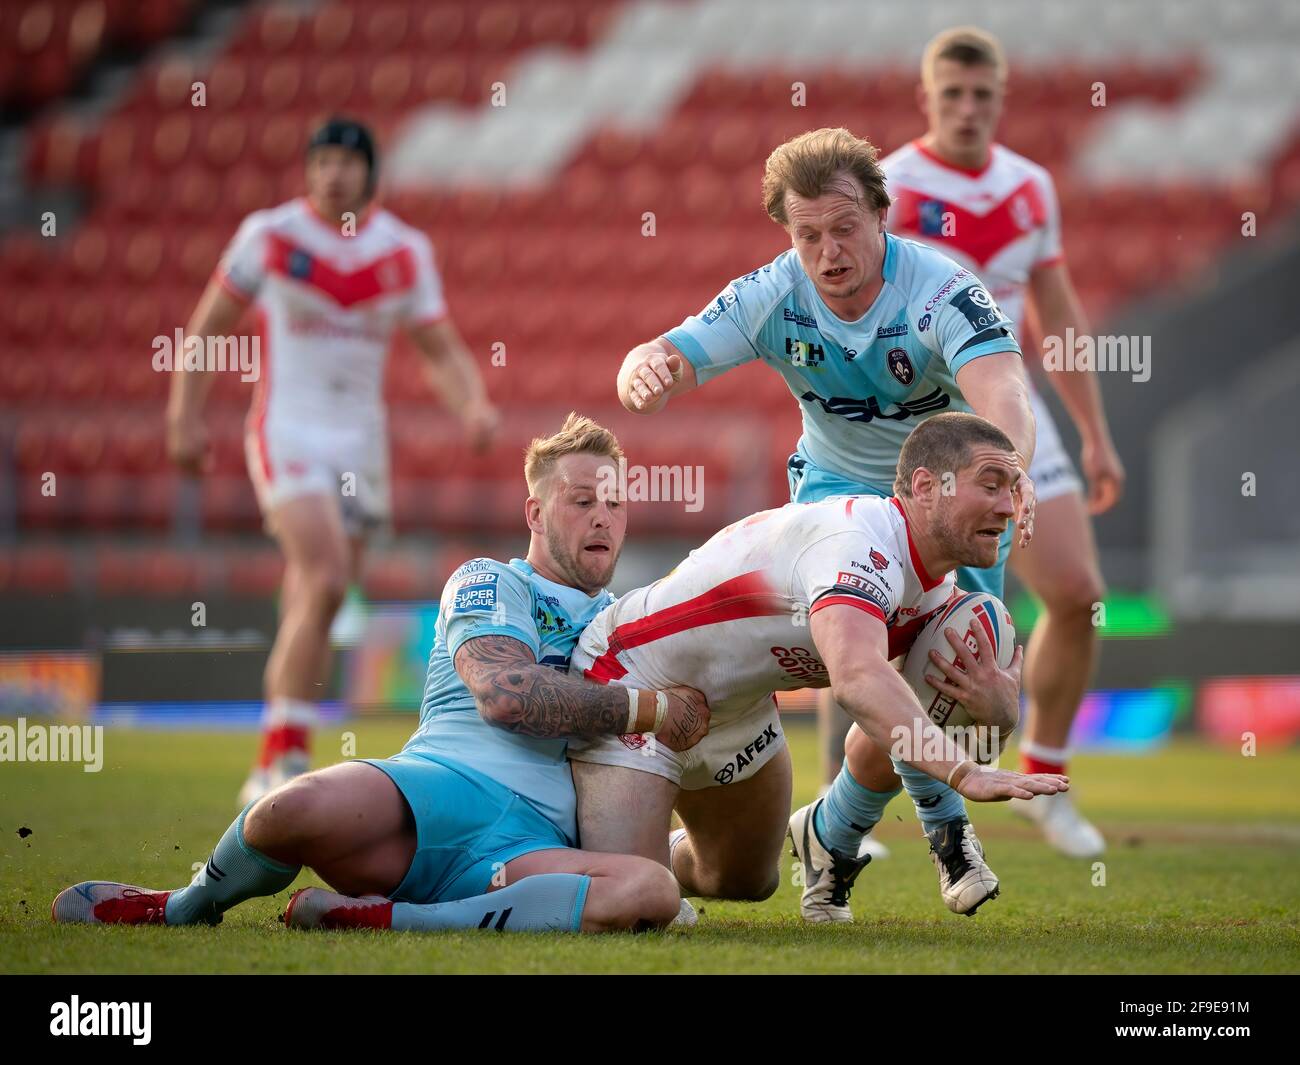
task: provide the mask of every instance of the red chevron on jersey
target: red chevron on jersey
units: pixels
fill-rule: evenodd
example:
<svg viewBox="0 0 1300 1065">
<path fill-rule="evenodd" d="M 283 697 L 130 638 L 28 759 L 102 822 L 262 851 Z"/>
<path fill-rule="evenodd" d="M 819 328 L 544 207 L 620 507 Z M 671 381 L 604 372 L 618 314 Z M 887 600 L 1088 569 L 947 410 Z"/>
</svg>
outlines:
<svg viewBox="0 0 1300 1065">
<path fill-rule="evenodd" d="M 1002 310 L 1018 327 L 1022 320 L 1027 286 L 1035 270 L 1058 261 L 1062 257 L 1059 209 L 1051 177 L 1043 167 L 1001 145 L 993 144 L 987 165 L 976 172 L 952 166 L 915 140 L 881 161 L 892 203 L 886 217 L 888 227 L 896 234 L 937 248 L 976 274 Z"/>
<path fill-rule="evenodd" d="M 988 212 L 980 214 L 954 203 L 942 201 L 911 188 L 900 188 L 895 191 L 890 214 L 890 229 L 900 235 L 919 238 L 942 248 L 955 248 L 981 268 L 1011 244 L 1047 222 L 1047 209 L 1037 184 L 1032 178 L 1028 178 Z M 940 202 L 942 213 L 952 215 L 951 233 L 932 232 L 933 227 L 922 223 L 921 204 Z"/>
<path fill-rule="evenodd" d="M 412 288 L 416 277 L 416 264 L 411 248 L 401 247 L 355 270 L 346 272 L 337 269 L 322 258 L 311 254 L 279 235 L 272 233 L 267 238 L 267 271 L 308 284 L 331 298 L 340 306 L 347 307 L 381 296 L 393 295 Z"/>
</svg>

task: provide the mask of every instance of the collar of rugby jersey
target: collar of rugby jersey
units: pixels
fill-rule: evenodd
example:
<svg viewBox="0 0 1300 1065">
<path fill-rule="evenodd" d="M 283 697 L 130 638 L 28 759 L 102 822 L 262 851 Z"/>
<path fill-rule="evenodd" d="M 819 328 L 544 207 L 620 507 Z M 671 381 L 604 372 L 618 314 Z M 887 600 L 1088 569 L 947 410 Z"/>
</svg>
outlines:
<svg viewBox="0 0 1300 1065">
<path fill-rule="evenodd" d="M 993 164 L 994 160 L 994 146 L 990 145 L 987 161 L 981 167 L 975 168 L 963 167 L 945 160 L 923 143 L 920 138 L 912 142 L 918 152 L 937 165 L 946 169 L 974 178 L 978 178 L 984 175 Z"/>
<path fill-rule="evenodd" d="M 857 320 L 849 321 L 841 318 L 827 306 L 815 284 L 811 283 L 812 295 L 831 321 L 837 322 L 848 328 L 858 327 L 869 318 L 879 305 L 887 287 L 893 285 L 897 267 L 896 238 L 886 231 L 885 236 L 885 251 L 881 268 L 882 286 L 870 305 Z"/>
<path fill-rule="evenodd" d="M 340 225 L 339 220 L 332 220 L 321 214 L 312 202 L 308 196 L 302 196 L 301 201 L 307 214 L 316 221 L 336 235 L 340 235 Z M 371 199 L 357 215 L 355 234 L 359 234 L 373 219 L 377 212 L 377 204 Z"/>
<path fill-rule="evenodd" d="M 938 586 L 942 582 L 943 577 L 936 579 L 930 576 L 922 561 L 913 539 L 908 518 L 901 502 L 895 495 L 890 500 L 898 510 L 904 521 L 911 563 L 921 582 L 923 590 L 928 591 Z"/>
</svg>

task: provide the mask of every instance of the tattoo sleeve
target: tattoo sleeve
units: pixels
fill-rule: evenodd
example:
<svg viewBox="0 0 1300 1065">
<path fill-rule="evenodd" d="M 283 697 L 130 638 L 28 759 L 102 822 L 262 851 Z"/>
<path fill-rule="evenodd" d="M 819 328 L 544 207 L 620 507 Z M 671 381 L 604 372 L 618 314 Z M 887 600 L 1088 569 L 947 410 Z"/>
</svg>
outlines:
<svg viewBox="0 0 1300 1065">
<path fill-rule="evenodd" d="M 626 732 L 628 716 L 628 697 L 625 687 L 600 685 L 561 672 L 537 662 L 529 648 L 520 641 L 504 635 L 487 635 L 468 639 L 456 653 L 454 667 L 475 698 L 481 715 L 490 723 L 508 731 L 536 737 L 592 737 Z"/>
</svg>

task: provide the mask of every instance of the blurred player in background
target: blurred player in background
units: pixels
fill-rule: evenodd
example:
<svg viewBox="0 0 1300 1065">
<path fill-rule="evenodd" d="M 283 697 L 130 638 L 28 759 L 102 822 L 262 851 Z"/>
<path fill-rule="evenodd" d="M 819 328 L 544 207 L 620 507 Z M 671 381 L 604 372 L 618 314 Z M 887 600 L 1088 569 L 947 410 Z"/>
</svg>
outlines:
<svg viewBox="0 0 1300 1065">
<path fill-rule="evenodd" d="M 921 420 L 943 410 L 973 411 L 999 427 L 1014 444 L 1022 472 L 1016 481 L 1016 524 L 1022 545 L 1033 535 L 1034 487 L 1028 472 L 1036 437 L 1019 348 L 1009 322 L 976 276 L 933 248 L 886 233 L 885 218 L 890 202 L 873 145 L 843 129 L 823 129 L 803 134 L 778 147 L 767 160 L 762 190 L 769 217 L 788 231 L 793 247 L 773 262 L 729 284 L 712 303 L 671 331 L 630 351 L 617 378 L 618 396 L 629 411 L 652 413 L 669 399 L 757 358 L 781 373 L 800 406 L 804 432 L 788 464 L 792 500 L 805 503 L 837 495 L 891 495 L 902 442 Z M 876 824 L 903 781 L 933 848 L 944 826 L 966 818 L 963 800 L 952 788 L 876 748 L 869 779 L 857 779 L 844 767 L 812 816 L 818 830 L 840 838 L 842 826 L 857 826 L 860 836 Z M 962 568 L 956 579 L 961 589 L 1002 596 L 1002 572 L 1014 530 L 1008 526 L 991 568 Z M 971 861 L 983 863 L 982 853 L 972 846 Z"/>
<path fill-rule="evenodd" d="M 994 142 L 1004 97 L 1007 68 L 998 40 L 982 30 L 962 27 L 940 33 L 926 47 L 917 99 L 928 121 L 928 133 L 882 160 L 892 204 L 887 223 L 892 232 L 931 244 L 980 276 L 1021 337 L 1027 295 L 1031 296 L 1039 337 L 1086 336 L 1089 328 L 1072 285 L 1062 249 L 1059 208 L 1052 180 L 1046 169 Z M 1101 514 L 1117 503 L 1123 489 L 1124 469 L 1113 445 L 1097 381 L 1089 371 L 1060 371 L 1049 374 L 1082 439 L 1082 468 L 1088 482 L 1087 499 L 1044 401 L 1030 385 L 1038 438 L 1030 471 L 1038 497 L 1033 544 L 1015 547 L 1009 564 L 1045 607 L 1028 643 L 1025 671 L 1029 721 L 1019 747 L 1024 772 L 1066 773 L 1069 733 L 1094 664 L 1097 638 L 1092 611 L 1105 593 L 1088 513 Z M 1039 824 L 1050 844 L 1067 855 L 1089 857 L 1104 851 L 1100 832 L 1079 814 L 1070 795 L 1063 792 L 1035 804 L 1013 802 L 1013 809 Z"/>
<path fill-rule="evenodd" d="M 241 806 L 309 768 L 309 739 L 321 693 L 329 674 L 331 624 L 351 580 L 359 574 L 366 535 L 390 518 L 390 493 L 383 377 L 386 354 L 396 329 L 403 328 L 429 364 L 431 382 L 449 408 L 458 412 L 473 446 L 486 447 L 497 421 L 478 370 L 449 316 L 429 239 L 372 202 L 378 173 L 374 140 L 365 125 L 334 117 L 312 134 L 306 155 L 306 197 L 253 213 L 241 224 L 186 327 L 189 337 L 213 338 L 232 334 L 247 306 L 255 304 L 261 333 L 261 371 L 247 423 L 247 463 L 268 530 L 285 554 L 279 627 L 265 672 L 263 734 L 257 762 L 240 794 Z M 167 412 L 168 451 L 181 469 L 197 474 L 205 467 L 206 437 L 201 414 L 212 374 L 188 371 L 175 376 Z"/>
</svg>

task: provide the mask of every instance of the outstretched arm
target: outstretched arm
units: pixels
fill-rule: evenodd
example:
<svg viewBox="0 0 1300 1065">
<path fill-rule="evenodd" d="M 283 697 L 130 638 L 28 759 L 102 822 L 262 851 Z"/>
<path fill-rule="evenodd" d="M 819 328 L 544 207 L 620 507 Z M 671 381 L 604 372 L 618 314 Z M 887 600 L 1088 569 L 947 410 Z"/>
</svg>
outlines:
<svg viewBox="0 0 1300 1065">
<path fill-rule="evenodd" d="M 467 640 L 456 653 L 454 667 L 475 698 L 480 714 L 490 723 L 511 732 L 543 738 L 582 738 L 650 731 L 674 750 L 687 750 L 707 733 L 709 714 L 702 695 L 684 687 L 660 692 L 593 683 L 538 663 L 530 649 L 520 641 L 504 635 L 487 635 Z M 632 715 L 629 692 L 635 692 L 636 714 Z M 660 695 L 663 699 L 663 717 L 660 721 Z"/>
<path fill-rule="evenodd" d="M 849 605 L 836 605 L 811 613 L 810 634 L 828 671 L 833 696 L 874 743 L 936 779 L 948 783 L 963 796 L 974 801 L 996 801 L 1068 790 L 1068 778 L 1056 775 L 1028 775 L 978 766 L 942 731 L 928 720 L 912 688 L 887 661 L 887 629 L 877 616 Z"/>
<path fill-rule="evenodd" d="M 629 352 L 620 370 L 617 381 L 618 397 L 625 408 L 634 413 L 654 413 L 661 409 L 672 395 L 679 395 L 698 387 L 695 368 L 670 341 L 661 337 L 636 347 Z"/>
</svg>

